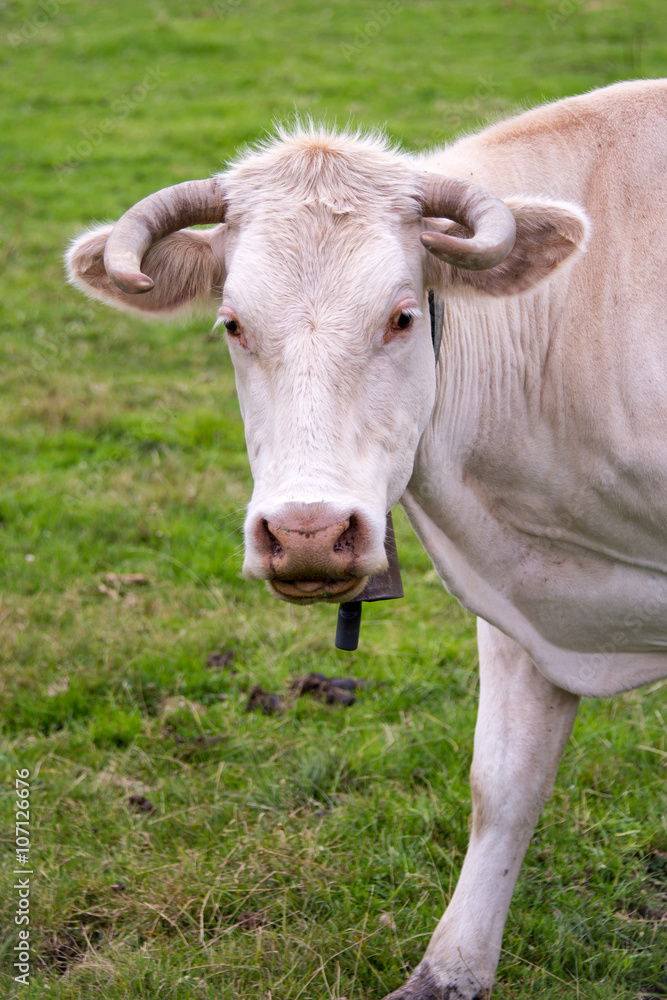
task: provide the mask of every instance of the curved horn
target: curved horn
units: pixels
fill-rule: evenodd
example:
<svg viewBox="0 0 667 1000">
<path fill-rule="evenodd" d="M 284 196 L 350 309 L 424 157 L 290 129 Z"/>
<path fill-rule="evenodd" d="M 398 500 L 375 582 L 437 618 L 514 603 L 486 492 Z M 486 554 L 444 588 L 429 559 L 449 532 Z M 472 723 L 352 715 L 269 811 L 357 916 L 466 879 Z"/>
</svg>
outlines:
<svg viewBox="0 0 667 1000">
<path fill-rule="evenodd" d="M 127 211 L 115 225 L 107 241 L 104 258 L 106 272 L 115 285 L 125 292 L 133 294 L 149 291 L 153 286 L 153 280 L 141 272 L 142 258 L 152 244 L 166 235 L 191 225 L 224 221 L 225 205 L 221 184 L 218 178 L 185 182 L 160 190 L 140 201 Z"/>
<path fill-rule="evenodd" d="M 431 231 L 421 233 L 421 242 L 435 256 L 453 265 L 470 270 L 483 270 L 496 266 L 506 258 L 514 246 L 516 235 L 516 225 L 513 215 L 504 202 L 490 194 L 485 188 L 471 182 L 434 174 L 424 174 L 422 180 L 422 212 L 425 217 L 452 219 L 472 231 L 472 238 L 466 239 Z"/>
</svg>

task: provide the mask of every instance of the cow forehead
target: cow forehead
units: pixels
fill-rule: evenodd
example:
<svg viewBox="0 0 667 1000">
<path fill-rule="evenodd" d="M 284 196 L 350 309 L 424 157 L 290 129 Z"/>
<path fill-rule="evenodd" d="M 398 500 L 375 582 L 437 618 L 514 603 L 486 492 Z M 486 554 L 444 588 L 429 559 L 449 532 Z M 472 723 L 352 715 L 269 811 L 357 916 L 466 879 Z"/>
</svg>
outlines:
<svg viewBox="0 0 667 1000">
<path fill-rule="evenodd" d="M 238 159 L 220 178 L 226 192 L 228 205 L 228 222 L 241 224 L 268 211 L 279 212 L 288 211 L 298 205 L 318 205 L 336 216 L 355 215 L 361 219 L 377 218 L 390 213 L 408 221 L 419 217 L 417 174 L 409 157 L 392 148 L 386 137 L 377 134 L 337 133 L 311 125 L 298 125 L 290 131 L 279 130 L 276 136 Z"/>
<path fill-rule="evenodd" d="M 268 313 L 276 320 L 284 311 L 292 321 L 297 310 L 323 316 L 332 311 L 372 308 L 374 304 L 381 313 L 392 307 L 399 296 L 409 294 L 420 295 L 421 270 L 418 263 L 421 251 L 416 235 L 405 241 L 399 225 L 342 222 L 318 218 L 318 213 L 303 211 L 275 215 L 270 223 L 253 224 L 240 231 L 235 245 L 227 261 L 228 275 L 224 290 L 224 299 L 238 311 L 243 309 L 248 321 L 251 313 L 266 318 Z"/>
<path fill-rule="evenodd" d="M 261 337 L 283 336 L 287 330 L 346 329 L 344 336 L 356 336 L 386 322 L 386 315 L 401 294 L 421 294 L 421 249 L 415 230 L 420 218 L 417 175 L 409 158 L 392 149 L 385 137 L 331 132 L 301 125 L 290 132 L 283 132 L 233 165 L 220 179 L 226 191 L 228 234 L 226 259 L 227 275 L 224 297 L 239 313 L 244 323 L 253 324 Z"/>
</svg>

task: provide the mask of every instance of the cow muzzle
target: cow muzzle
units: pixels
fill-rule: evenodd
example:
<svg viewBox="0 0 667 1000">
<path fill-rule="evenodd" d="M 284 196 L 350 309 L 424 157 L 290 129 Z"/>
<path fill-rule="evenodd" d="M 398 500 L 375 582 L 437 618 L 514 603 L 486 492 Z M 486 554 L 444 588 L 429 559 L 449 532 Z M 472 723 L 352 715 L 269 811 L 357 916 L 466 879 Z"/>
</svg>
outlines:
<svg viewBox="0 0 667 1000">
<path fill-rule="evenodd" d="M 352 600 L 362 591 L 370 575 L 384 570 L 387 565 L 382 533 L 374 530 L 369 518 L 357 511 L 343 514 L 328 503 L 291 503 L 283 505 L 266 517 L 255 515 L 247 528 L 247 546 L 246 571 L 248 575 L 266 580 L 273 595 L 289 602 L 303 604 L 325 601 L 335 603 Z"/>
</svg>

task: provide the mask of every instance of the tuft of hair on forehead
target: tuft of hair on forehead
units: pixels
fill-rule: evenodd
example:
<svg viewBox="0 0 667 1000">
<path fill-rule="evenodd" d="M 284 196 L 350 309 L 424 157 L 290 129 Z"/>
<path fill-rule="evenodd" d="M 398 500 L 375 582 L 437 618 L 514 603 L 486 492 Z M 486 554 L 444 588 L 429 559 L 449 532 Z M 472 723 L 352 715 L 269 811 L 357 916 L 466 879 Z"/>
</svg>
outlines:
<svg viewBox="0 0 667 1000">
<path fill-rule="evenodd" d="M 277 124 L 273 134 L 243 151 L 220 176 L 226 189 L 232 213 L 270 201 L 288 206 L 320 203 L 338 216 L 369 210 L 375 206 L 385 212 L 396 211 L 404 216 L 418 216 L 418 211 L 415 167 L 410 158 L 382 132 L 347 128 L 342 130 L 308 120 L 297 119 L 293 124 Z"/>
</svg>

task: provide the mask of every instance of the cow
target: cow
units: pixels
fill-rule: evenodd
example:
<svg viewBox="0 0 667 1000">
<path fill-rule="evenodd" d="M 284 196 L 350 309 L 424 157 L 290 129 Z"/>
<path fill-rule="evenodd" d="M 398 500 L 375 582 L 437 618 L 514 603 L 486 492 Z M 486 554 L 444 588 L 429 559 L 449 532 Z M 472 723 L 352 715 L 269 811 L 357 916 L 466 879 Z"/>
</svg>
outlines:
<svg viewBox="0 0 667 1000">
<path fill-rule="evenodd" d="M 160 318 L 200 306 L 213 310 L 229 341 L 254 484 L 245 524 L 245 575 L 267 582 L 275 597 L 298 604 L 352 601 L 385 566 L 385 515 L 399 501 L 446 587 L 478 620 L 480 695 L 471 778 L 473 815 L 470 841 L 457 887 L 418 967 L 390 1000 L 487 998 L 495 975 L 505 920 L 522 858 L 553 782 L 581 697 L 605 697 L 667 676 L 667 80 L 624 82 L 532 109 L 426 154 L 407 154 L 379 135 L 298 123 L 244 153 L 223 173 L 163 189 L 134 205 L 116 224 L 96 227 L 75 240 L 66 258 L 71 282 L 109 305 Z M 445 303 L 441 348 L 435 365 L 426 297 L 432 289 Z"/>
</svg>

